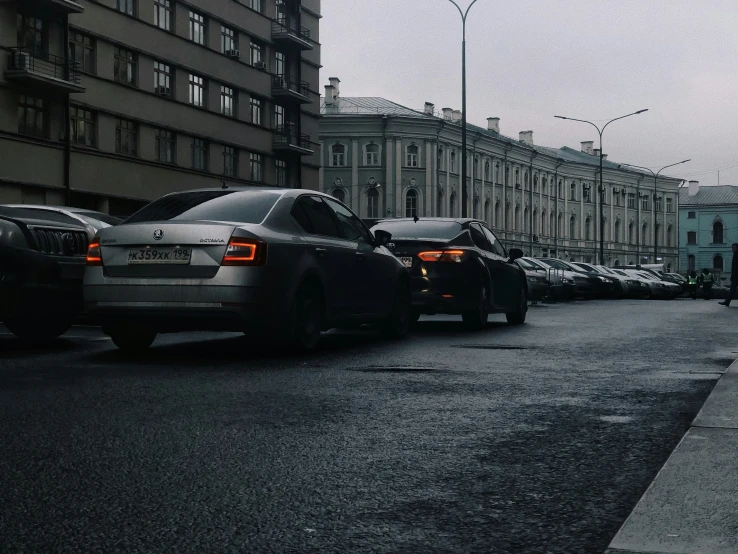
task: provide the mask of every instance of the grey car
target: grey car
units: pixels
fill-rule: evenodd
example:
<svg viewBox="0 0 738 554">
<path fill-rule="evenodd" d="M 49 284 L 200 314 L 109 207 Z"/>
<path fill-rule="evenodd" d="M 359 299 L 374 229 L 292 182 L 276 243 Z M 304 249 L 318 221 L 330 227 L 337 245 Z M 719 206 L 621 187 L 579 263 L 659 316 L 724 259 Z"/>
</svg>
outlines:
<svg viewBox="0 0 738 554">
<path fill-rule="evenodd" d="M 410 292 L 407 268 L 384 246 L 392 236 L 384 231 L 372 234 L 357 216 L 331 196 L 312 191 L 263 187 L 203 189 L 171 194 L 154 201 L 117 226 L 101 229 L 89 247 L 84 283 L 85 306 L 120 349 L 141 350 L 151 345 L 158 333 L 200 330 L 241 331 L 256 337 L 279 337 L 307 350 L 317 345 L 321 330 L 369 323 L 378 326 L 387 336 L 402 337 L 410 325 Z"/>
</svg>

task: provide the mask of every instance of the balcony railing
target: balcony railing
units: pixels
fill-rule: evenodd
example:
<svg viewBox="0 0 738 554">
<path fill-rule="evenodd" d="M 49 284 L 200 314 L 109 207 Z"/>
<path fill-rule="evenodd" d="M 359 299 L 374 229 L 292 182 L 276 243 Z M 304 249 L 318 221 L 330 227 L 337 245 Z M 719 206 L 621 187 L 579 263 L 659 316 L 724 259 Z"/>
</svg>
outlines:
<svg viewBox="0 0 738 554">
<path fill-rule="evenodd" d="M 309 84 L 305 81 L 293 81 L 282 76 L 274 76 L 272 80 L 272 94 L 275 96 L 289 96 L 306 102 L 310 102 L 310 89 Z"/>
<path fill-rule="evenodd" d="M 311 34 L 309 29 L 294 24 L 291 20 L 283 18 L 272 22 L 272 39 L 275 41 L 284 41 L 291 42 L 303 49 L 312 49 L 313 47 L 310 41 Z"/>
<path fill-rule="evenodd" d="M 313 152 L 310 136 L 306 134 L 299 134 L 290 129 L 289 129 L 279 127 L 275 129 L 275 133 L 273 139 L 273 148 L 279 150 L 288 150 L 307 154 Z"/>
<path fill-rule="evenodd" d="M 13 48 L 10 52 L 10 58 L 8 67 L 6 71 L 6 78 L 16 78 L 28 81 L 38 77 L 48 85 L 53 85 L 55 81 L 61 82 L 62 86 L 81 89 L 81 80 L 78 63 L 61 57 L 44 52 L 40 52 L 29 48 Z"/>
</svg>

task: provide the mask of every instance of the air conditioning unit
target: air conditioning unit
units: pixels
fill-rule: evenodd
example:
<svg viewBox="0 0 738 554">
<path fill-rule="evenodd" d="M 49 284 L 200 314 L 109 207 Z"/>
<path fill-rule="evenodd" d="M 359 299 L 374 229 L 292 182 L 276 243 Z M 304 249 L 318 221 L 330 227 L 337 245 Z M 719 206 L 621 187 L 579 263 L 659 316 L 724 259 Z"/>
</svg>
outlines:
<svg viewBox="0 0 738 554">
<path fill-rule="evenodd" d="M 267 65 L 266 62 L 260 61 L 259 61 L 254 64 L 254 67 L 261 70 L 265 70 L 267 69 Z"/>
<path fill-rule="evenodd" d="M 26 52 L 15 52 L 13 58 L 13 64 L 15 69 L 30 70 L 31 66 L 31 57 L 30 53 Z"/>
<path fill-rule="evenodd" d="M 232 49 L 226 51 L 226 55 L 233 58 L 240 58 L 240 51 L 238 50 Z"/>
<path fill-rule="evenodd" d="M 540 242 L 540 239 L 539 235 L 533 235 L 533 242 L 537 243 Z"/>
<path fill-rule="evenodd" d="M 157 95 L 163 96 L 167 96 L 167 97 L 171 96 L 171 90 L 169 87 L 163 86 L 157 86 L 155 91 Z"/>
</svg>

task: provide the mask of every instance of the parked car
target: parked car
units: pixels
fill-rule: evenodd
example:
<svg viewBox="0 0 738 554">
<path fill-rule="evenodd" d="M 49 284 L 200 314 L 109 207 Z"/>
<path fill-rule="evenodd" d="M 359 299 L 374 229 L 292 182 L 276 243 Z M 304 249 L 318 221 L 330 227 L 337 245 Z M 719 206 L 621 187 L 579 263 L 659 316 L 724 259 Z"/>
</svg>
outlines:
<svg viewBox="0 0 738 554">
<path fill-rule="evenodd" d="M 620 269 L 628 275 L 640 281 L 647 289 L 644 298 L 649 299 L 663 299 L 670 296 L 670 291 L 665 284 L 637 270 L 631 269 Z"/>
<path fill-rule="evenodd" d="M 659 274 L 654 275 L 654 273 L 650 271 L 645 270 L 638 272 L 645 278 L 659 283 L 665 290 L 665 297 L 669 299 L 675 298 L 681 294 L 682 290 L 681 286 L 667 279 L 662 278 Z"/>
<path fill-rule="evenodd" d="M 591 265 L 607 276 L 611 276 L 620 280 L 620 284 L 623 289 L 625 298 L 641 298 L 646 295 L 646 288 L 650 288 L 640 281 L 624 273 L 617 273 L 615 268 L 609 268 L 605 266 L 595 265 Z"/>
<path fill-rule="evenodd" d="M 150 347 L 158 333 L 201 330 L 242 331 L 255 337 L 281 337 L 303 350 L 315 347 L 323 329 L 372 323 L 388 336 L 401 337 L 407 333 L 410 322 L 410 286 L 407 268 L 384 246 L 392 236 L 386 232 L 371 233 L 352 211 L 329 195 L 305 190 L 264 187 L 232 188 L 194 190 L 166 195 L 141 209 L 118 226 L 101 229 L 89 249 L 83 291 L 87 307 L 120 349 L 139 350 Z"/>
<path fill-rule="evenodd" d="M 375 232 L 391 233 L 393 238 L 388 246 L 409 270 L 411 279 L 414 317 L 418 318 L 422 314 L 461 314 L 464 322 L 469 328 L 479 329 L 486 325 L 489 313 L 505 313 L 508 323 L 519 324 L 525 323 L 529 294 L 525 272 L 513 262 L 523 256 L 522 250 L 512 249 L 508 252 L 484 222 L 472 219 L 438 218 L 403 218 L 380 221 L 371 229 Z"/>
<path fill-rule="evenodd" d="M 551 284 L 548 278 L 548 273 L 545 269 L 533 266 L 527 263 L 521 258 L 514 262 L 522 268 L 526 275 L 530 299 L 535 301 L 542 300 L 551 294 Z"/>
<path fill-rule="evenodd" d="M 581 290 L 577 292 L 577 284 L 574 279 L 576 276 L 572 271 L 554 268 L 538 259 L 529 257 L 523 257 L 520 261 L 524 268 L 544 272 L 548 276 L 548 280 L 550 284 L 550 292 L 552 297 L 556 300 L 572 300 L 581 295 Z M 588 284 L 585 280 L 584 287 Z M 583 283 L 579 283 L 580 289 Z"/>
<path fill-rule="evenodd" d="M 10 204 L 3 206 L 10 208 L 21 208 L 27 210 L 34 210 L 44 212 L 50 211 L 64 214 L 71 218 L 76 219 L 85 225 L 91 227 L 91 234 L 90 239 L 99 230 L 103 228 L 120 224 L 122 220 L 114 216 L 100 212 L 77 207 L 42 205 Z"/>
<path fill-rule="evenodd" d="M 565 276 L 573 281 L 575 286 L 575 297 L 589 299 L 598 297 L 601 293 L 601 282 L 594 277 L 587 275 L 583 272 L 570 266 L 561 260 L 550 258 L 536 258 L 537 261 L 550 267 L 556 269 L 563 271 Z"/>
<path fill-rule="evenodd" d="M 82 281 L 85 268 L 85 256 L 89 241 L 94 234 L 94 229 L 63 211 L 20 206 L 0 206 L 0 318 L 11 332 L 21 339 L 32 341 L 43 341 L 55 338 L 65 333 L 82 309 Z"/>
<path fill-rule="evenodd" d="M 623 298 L 626 294 L 627 286 L 619 276 L 609 274 L 594 265 L 578 262 L 570 262 L 568 266 L 579 268 L 579 270 L 599 280 L 598 285 L 601 296 L 613 298 Z"/>
</svg>

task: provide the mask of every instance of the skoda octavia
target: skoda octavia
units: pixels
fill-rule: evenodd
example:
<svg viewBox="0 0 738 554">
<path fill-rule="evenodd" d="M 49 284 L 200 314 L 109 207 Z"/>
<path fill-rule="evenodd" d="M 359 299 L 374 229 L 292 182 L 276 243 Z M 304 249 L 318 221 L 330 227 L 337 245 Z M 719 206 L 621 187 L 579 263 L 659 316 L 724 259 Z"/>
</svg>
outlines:
<svg viewBox="0 0 738 554">
<path fill-rule="evenodd" d="M 241 331 L 254 336 L 278 336 L 305 350 L 315 346 L 323 329 L 369 323 L 379 327 L 386 335 L 400 337 L 407 333 L 410 321 L 409 272 L 384 245 L 391 235 L 380 232 L 375 236 L 346 206 L 329 196 L 307 190 L 254 188 L 205 189 L 171 194 L 152 202 L 118 226 L 101 229 L 89 246 L 84 283 L 85 305 L 118 347 L 134 350 L 150 347 L 158 333 L 200 330 Z"/>
</svg>

